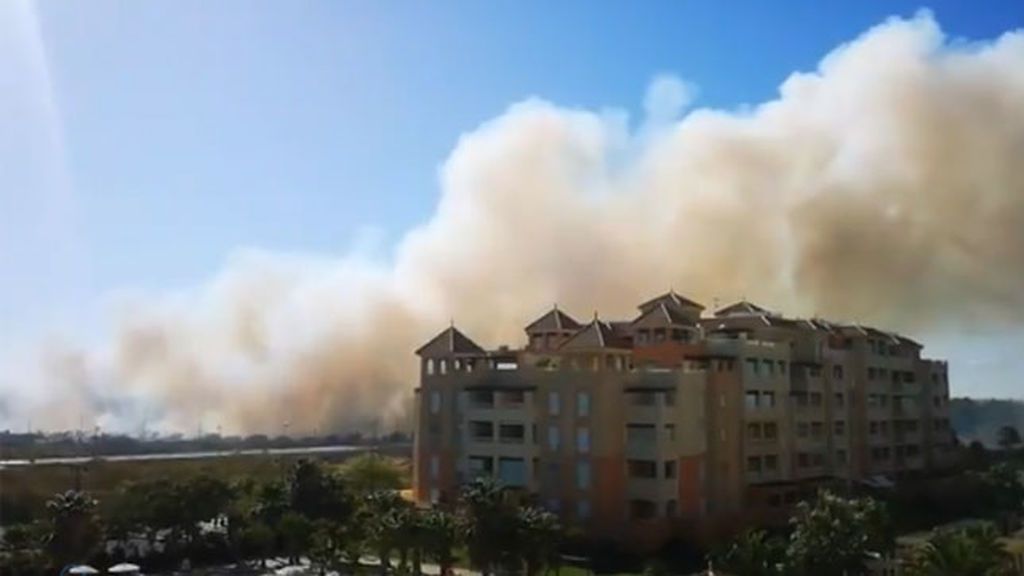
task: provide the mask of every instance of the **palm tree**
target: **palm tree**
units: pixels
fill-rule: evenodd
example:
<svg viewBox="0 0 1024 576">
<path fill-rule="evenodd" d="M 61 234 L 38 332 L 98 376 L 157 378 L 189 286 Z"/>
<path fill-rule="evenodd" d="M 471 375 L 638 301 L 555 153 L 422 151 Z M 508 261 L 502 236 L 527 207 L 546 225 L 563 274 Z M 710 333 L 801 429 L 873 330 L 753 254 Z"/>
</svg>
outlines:
<svg viewBox="0 0 1024 576">
<path fill-rule="evenodd" d="M 772 537 L 762 530 L 750 530 L 743 533 L 732 542 L 724 551 L 716 556 L 714 564 L 730 573 L 741 574 L 745 576 L 780 576 L 785 573 L 785 545 L 781 540 Z"/>
<path fill-rule="evenodd" d="M 998 538 L 998 532 L 989 523 L 958 530 L 937 530 L 912 558 L 906 572 L 909 576 L 1003 576 L 1013 573 L 1008 568 L 1009 556 Z"/>
<path fill-rule="evenodd" d="M 514 542 L 516 534 L 516 509 L 510 503 L 504 488 L 491 477 L 483 476 L 477 478 L 464 487 L 461 497 L 462 503 L 463 525 L 465 529 L 465 539 L 471 564 L 485 576 L 489 575 L 497 566 L 508 562 L 510 552 L 508 544 Z"/>
<path fill-rule="evenodd" d="M 50 518 L 50 529 L 47 539 L 47 550 L 55 566 L 61 567 L 73 562 L 80 563 L 87 561 L 92 554 L 96 552 L 103 540 L 102 529 L 96 515 L 97 502 L 85 493 L 71 490 L 56 495 L 45 504 Z"/>
<path fill-rule="evenodd" d="M 435 508 L 426 512 L 423 518 L 422 546 L 427 558 L 439 565 L 441 576 L 449 576 L 455 561 L 455 550 L 459 544 L 462 531 L 456 516 L 440 508 Z"/>
<path fill-rule="evenodd" d="M 515 540 L 515 546 L 525 568 L 525 576 L 535 576 L 545 569 L 558 564 L 559 550 L 561 535 L 561 527 L 556 516 L 541 508 L 530 506 L 519 508 L 517 519 L 517 536 Z"/>
</svg>

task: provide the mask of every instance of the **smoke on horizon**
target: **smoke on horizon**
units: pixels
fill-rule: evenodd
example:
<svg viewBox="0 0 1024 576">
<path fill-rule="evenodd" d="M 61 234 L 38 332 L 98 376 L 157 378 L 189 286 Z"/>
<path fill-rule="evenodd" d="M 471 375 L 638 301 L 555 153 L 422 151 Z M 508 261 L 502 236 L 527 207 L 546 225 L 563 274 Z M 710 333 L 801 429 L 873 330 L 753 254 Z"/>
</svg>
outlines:
<svg viewBox="0 0 1024 576">
<path fill-rule="evenodd" d="M 1015 31 L 986 44 L 949 41 L 928 12 L 909 19 L 890 19 L 826 56 L 815 72 L 795 73 L 783 82 L 776 99 L 740 110 L 685 109 L 694 91 L 680 81 L 660 76 L 653 84 L 645 105 L 647 118 L 634 129 L 623 114 L 566 108 L 535 98 L 521 102 L 461 138 L 440 170 L 440 201 L 431 219 L 402 238 L 387 263 L 361 255 L 319 258 L 249 250 L 230 259 L 209 283 L 186 293 L 138 298 L 120 307 L 105 345 L 96 350 L 63 345 L 43 353 L 42 397 L 18 409 L 38 413 L 36 424 L 66 427 L 82 413 L 107 425 L 134 429 L 143 418 L 156 428 L 193 430 L 198 420 L 225 430 L 277 432 L 287 420 L 296 433 L 357 428 L 401 415 L 417 376 L 413 350 L 445 326 L 450 319 L 484 346 L 521 342 L 523 326 L 555 302 L 584 320 L 596 309 L 608 316 L 631 317 L 634 304 L 669 287 L 705 303 L 746 297 L 790 314 L 852 319 L 910 332 L 987 323 L 1014 326 L 1024 322 L 1024 32 Z"/>
</svg>

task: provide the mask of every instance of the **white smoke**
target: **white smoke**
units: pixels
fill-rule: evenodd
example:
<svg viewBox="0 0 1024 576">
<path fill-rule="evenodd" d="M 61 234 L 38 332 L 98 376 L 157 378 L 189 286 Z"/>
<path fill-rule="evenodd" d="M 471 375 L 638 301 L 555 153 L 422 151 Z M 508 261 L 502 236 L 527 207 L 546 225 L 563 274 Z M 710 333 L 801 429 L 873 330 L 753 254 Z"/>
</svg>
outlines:
<svg viewBox="0 0 1024 576">
<path fill-rule="evenodd" d="M 745 296 L 792 314 L 817 314 L 915 331 L 993 323 L 1013 327 L 1024 321 L 1024 37 L 1019 30 L 987 43 L 948 42 L 929 13 L 887 21 L 826 56 L 814 72 L 794 74 L 782 83 L 777 99 L 740 111 L 694 109 L 679 118 L 695 93 L 687 84 L 661 76 L 648 93 L 646 122 L 630 133 L 620 115 L 565 108 L 537 99 L 519 103 L 460 139 L 441 170 L 437 213 L 398 243 L 390 266 L 360 257 L 318 258 L 250 251 L 232 259 L 208 284 L 186 294 L 137 299 L 118 314 L 107 345 L 99 350 L 61 349 L 47 356 L 45 400 L 25 410 L 59 406 L 55 421 L 83 409 L 108 422 L 144 417 L 163 427 L 192 429 L 199 418 L 229 430 L 276 431 L 288 420 L 293 431 L 343 429 L 396 418 L 416 380 L 415 348 L 453 320 L 482 346 L 521 342 L 523 326 L 556 301 L 583 320 L 594 311 L 629 318 L 636 302 L 671 287 L 705 303 Z"/>
</svg>

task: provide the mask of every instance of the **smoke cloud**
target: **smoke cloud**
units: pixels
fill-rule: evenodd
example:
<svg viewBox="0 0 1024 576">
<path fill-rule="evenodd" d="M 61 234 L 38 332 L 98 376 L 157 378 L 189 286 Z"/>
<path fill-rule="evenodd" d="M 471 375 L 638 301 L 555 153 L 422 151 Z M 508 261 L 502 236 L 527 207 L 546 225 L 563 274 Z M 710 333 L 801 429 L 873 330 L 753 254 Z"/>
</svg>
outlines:
<svg viewBox="0 0 1024 576">
<path fill-rule="evenodd" d="M 569 109 L 538 99 L 527 100 L 461 137 L 440 171 L 440 201 L 432 217 L 399 241 L 387 263 L 360 255 L 324 259 L 253 251 L 237 254 L 208 284 L 188 293 L 126 299 L 115 318 L 108 343 L 94 351 L 58 345 L 44 359 L 47 396 L 62 408 L 41 401 L 54 421 L 71 422 L 82 408 L 105 423 L 146 418 L 155 426 L 192 430 L 199 421 L 237 431 L 325 431 L 392 423 L 402 414 L 417 374 L 413 350 L 453 321 L 483 346 L 522 342 L 522 327 L 555 302 L 584 320 L 594 311 L 630 318 L 637 302 L 671 287 L 706 304 L 745 297 L 791 314 L 855 320 L 910 332 L 991 324 L 1016 327 L 1024 321 L 1024 32 L 1016 31 L 984 44 L 949 41 L 928 12 L 910 19 L 889 20 L 827 55 L 813 72 L 795 73 L 783 82 L 776 99 L 739 110 L 692 109 L 684 113 L 695 91 L 687 84 L 663 76 L 652 84 L 643 121 L 631 124 L 623 114 Z"/>
</svg>

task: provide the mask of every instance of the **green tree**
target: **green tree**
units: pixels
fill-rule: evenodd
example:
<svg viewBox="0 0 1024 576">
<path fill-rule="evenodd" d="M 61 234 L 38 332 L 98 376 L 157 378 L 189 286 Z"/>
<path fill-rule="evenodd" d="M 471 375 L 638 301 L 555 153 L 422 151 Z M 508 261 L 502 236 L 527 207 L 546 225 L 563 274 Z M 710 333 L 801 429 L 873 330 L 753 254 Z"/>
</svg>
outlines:
<svg viewBox="0 0 1024 576">
<path fill-rule="evenodd" d="M 405 471 L 393 460 L 375 453 L 364 453 L 349 460 L 342 466 L 341 475 L 347 486 L 356 494 L 362 494 L 380 491 L 396 491 L 402 489 L 407 484 Z"/>
<path fill-rule="evenodd" d="M 462 531 L 456 516 L 442 509 L 435 508 L 425 512 L 423 520 L 423 533 L 422 544 L 426 557 L 439 565 L 441 576 L 449 576 L 455 561 L 455 551 L 461 542 L 460 538 Z"/>
<path fill-rule="evenodd" d="M 1017 467 L 1009 463 L 1000 463 L 990 467 L 979 476 L 982 484 L 988 510 L 997 520 L 1002 531 L 1006 534 L 1013 529 L 1024 505 L 1024 485 L 1020 480 L 1020 473 Z"/>
<path fill-rule="evenodd" d="M 1017 428 L 1011 425 L 1005 425 L 1000 427 L 998 433 L 998 442 L 1001 448 L 1005 450 L 1010 450 L 1018 447 L 1021 443 L 1021 436 Z"/>
<path fill-rule="evenodd" d="M 3 534 L 3 541 L 0 550 L 0 574 L 15 576 L 42 576 L 45 572 L 45 561 L 40 547 L 45 536 L 40 531 L 46 527 L 37 524 L 17 524 L 7 526 Z"/>
<path fill-rule="evenodd" d="M 246 558 L 254 558 L 258 560 L 261 567 L 266 567 L 266 558 L 273 553 L 275 536 L 273 530 L 265 524 L 260 522 L 256 522 L 247 526 L 242 530 L 241 537 L 241 546 L 243 554 Z"/>
<path fill-rule="evenodd" d="M 517 535 L 515 541 L 515 546 L 524 566 L 526 576 L 535 576 L 544 570 L 558 564 L 559 552 L 562 532 L 557 517 L 544 509 L 532 506 L 519 508 L 517 516 Z"/>
<path fill-rule="evenodd" d="M 304 516 L 293 512 L 288 512 L 281 518 L 277 530 L 281 537 L 282 542 L 290 564 L 297 564 L 302 556 L 308 552 L 310 546 L 314 528 L 313 523 Z"/>
<path fill-rule="evenodd" d="M 84 563 L 98 550 L 103 540 L 103 531 L 96 514 L 97 502 L 84 492 L 69 491 L 56 495 L 45 504 L 49 515 L 49 533 L 47 537 L 46 549 L 53 564 L 58 568 L 71 563 Z"/>
<path fill-rule="evenodd" d="M 482 476 L 475 479 L 464 487 L 461 496 L 465 540 L 471 565 L 486 576 L 499 567 L 507 567 L 512 561 L 516 552 L 508 545 L 515 541 L 517 527 L 516 508 L 511 502 L 505 489 L 491 477 Z"/>
<path fill-rule="evenodd" d="M 353 513 L 354 501 L 341 479 L 331 475 L 319 462 L 304 459 L 297 462 L 293 468 L 289 477 L 288 486 L 289 503 L 292 510 L 312 520 L 327 519 L 343 522 Z"/>
<path fill-rule="evenodd" d="M 883 553 L 892 549 L 892 537 L 887 513 L 880 503 L 870 498 L 847 499 L 822 490 L 814 502 L 800 502 L 790 522 L 793 529 L 787 547 L 787 561 L 793 573 L 809 576 L 831 574 L 852 576 L 866 573 L 866 565 L 871 553 Z"/>
<path fill-rule="evenodd" d="M 998 539 L 998 533 L 992 526 L 987 524 L 959 530 L 942 530 L 934 532 L 927 543 L 914 553 L 905 572 L 908 576 L 1008 576 L 1013 573 L 1009 568 L 1010 557 Z"/>
<path fill-rule="evenodd" d="M 322 520 L 315 523 L 308 554 L 312 565 L 318 572 L 322 576 L 329 570 L 337 570 L 341 561 L 341 531 L 338 525 L 330 521 Z"/>
<path fill-rule="evenodd" d="M 783 540 L 769 536 L 764 530 L 749 530 L 742 533 L 721 552 L 714 555 L 714 564 L 728 572 L 748 576 L 781 576 L 786 573 L 786 545 Z"/>
</svg>

